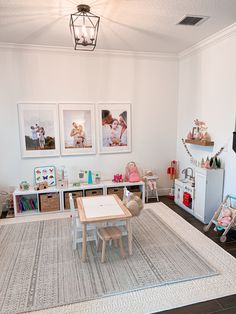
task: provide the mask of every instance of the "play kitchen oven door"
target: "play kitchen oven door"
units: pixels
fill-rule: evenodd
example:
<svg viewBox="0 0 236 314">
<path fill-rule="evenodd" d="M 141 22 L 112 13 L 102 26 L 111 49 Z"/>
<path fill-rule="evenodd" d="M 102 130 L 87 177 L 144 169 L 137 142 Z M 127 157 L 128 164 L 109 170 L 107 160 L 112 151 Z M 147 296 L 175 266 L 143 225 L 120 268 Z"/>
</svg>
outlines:
<svg viewBox="0 0 236 314">
<path fill-rule="evenodd" d="M 185 209 L 192 214 L 193 214 L 194 200 L 194 187 L 193 187 L 189 185 L 185 185 L 183 189 L 183 198 L 182 200 L 183 204 L 183 208 Z"/>
</svg>

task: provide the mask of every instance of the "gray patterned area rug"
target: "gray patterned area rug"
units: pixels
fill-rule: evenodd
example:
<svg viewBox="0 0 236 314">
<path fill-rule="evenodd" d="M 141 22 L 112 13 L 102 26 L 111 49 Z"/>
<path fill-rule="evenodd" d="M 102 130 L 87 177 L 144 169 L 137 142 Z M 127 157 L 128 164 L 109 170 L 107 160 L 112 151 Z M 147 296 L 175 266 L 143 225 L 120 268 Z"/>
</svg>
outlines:
<svg viewBox="0 0 236 314">
<path fill-rule="evenodd" d="M 92 241 L 88 245 L 88 262 L 81 263 L 81 247 L 76 251 L 72 251 L 70 219 L 60 219 L 0 226 L 0 313 L 19 313 L 74 303 L 145 288 L 214 275 L 216 271 L 191 247 L 168 226 L 151 210 L 144 210 L 141 216 L 132 219 L 133 235 L 133 256 L 126 256 L 125 260 L 120 257 L 118 249 L 111 246 L 107 251 L 107 263 L 101 264 L 100 260 L 100 253 L 96 253 L 95 245 Z M 125 247 L 128 241 L 124 238 Z"/>
</svg>

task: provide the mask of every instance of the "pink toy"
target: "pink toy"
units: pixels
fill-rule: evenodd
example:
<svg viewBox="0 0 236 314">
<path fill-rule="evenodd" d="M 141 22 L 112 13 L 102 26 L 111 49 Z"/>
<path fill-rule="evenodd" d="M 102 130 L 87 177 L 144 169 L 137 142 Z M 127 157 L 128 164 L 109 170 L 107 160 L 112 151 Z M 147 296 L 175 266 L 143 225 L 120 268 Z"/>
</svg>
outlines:
<svg viewBox="0 0 236 314">
<path fill-rule="evenodd" d="M 229 208 L 225 208 L 223 211 L 222 215 L 218 220 L 218 222 L 217 220 L 219 226 L 225 226 L 225 227 L 229 225 L 231 223 L 232 219 L 232 213 L 230 209 Z"/>
<path fill-rule="evenodd" d="M 135 163 L 136 162 L 129 162 L 126 167 L 125 176 L 125 180 L 129 182 L 136 182 L 140 181 L 140 175 L 137 167 Z"/>
<path fill-rule="evenodd" d="M 118 182 L 123 182 L 122 175 L 123 174 L 115 174 L 113 180 L 113 182 L 120 183 Z"/>
</svg>

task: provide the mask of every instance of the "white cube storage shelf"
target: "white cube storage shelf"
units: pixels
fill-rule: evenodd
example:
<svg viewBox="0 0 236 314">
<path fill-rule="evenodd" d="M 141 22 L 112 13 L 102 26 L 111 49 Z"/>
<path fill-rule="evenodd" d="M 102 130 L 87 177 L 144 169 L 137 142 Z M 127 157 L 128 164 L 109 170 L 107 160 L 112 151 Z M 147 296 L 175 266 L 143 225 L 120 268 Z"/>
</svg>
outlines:
<svg viewBox="0 0 236 314">
<path fill-rule="evenodd" d="M 14 209 L 15 217 L 25 215 L 32 215 L 45 213 L 50 212 L 61 212 L 69 209 L 69 193 L 71 193 L 74 199 L 81 196 L 91 196 L 113 194 L 118 194 L 120 197 L 124 187 L 125 187 L 132 192 L 136 193 L 141 197 L 143 202 L 145 202 L 145 190 L 143 181 L 131 183 L 127 182 L 115 183 L 111 181 L 104 181 L 99 184 L 87 184 L 83 183 L 78 187 L 74 186 L 70 186 L 67 188 L 53 188 L 53 187 L 42 190 L 37 191 L 33 189 L 27 191 L 15 190 L 13 194 L 14 200 Z M 76 208 L 77 206 L 75 201 Z"/>
</svg>

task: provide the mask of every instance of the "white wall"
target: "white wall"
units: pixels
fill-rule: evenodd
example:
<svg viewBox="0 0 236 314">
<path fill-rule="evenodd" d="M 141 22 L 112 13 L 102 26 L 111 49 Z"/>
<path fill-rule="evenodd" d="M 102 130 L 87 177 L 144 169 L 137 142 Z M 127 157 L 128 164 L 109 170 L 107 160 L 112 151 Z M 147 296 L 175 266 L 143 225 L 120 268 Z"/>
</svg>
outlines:
<svg viewBox="0 0 236 314">
<path fill-rule="evenodd" d="M 187 144 L 192 155 L 200 161 L 202 157 L 213 156 L 222 146 L 226 147 L 220 157 L 224 164 L 225 170 L 225 174 L 224 193 L 236 194 L 236 155 L 232 149 L 232 132 L 234 132 L 236 108 L 236 63 L 235 59 L 236 53 L 236 38 L 235 29 L 233 29 L 231 34 L 194 51 L 194 52 L 181 58 L 179 68 L 179 93 L 178 116 L 177 155 L 177 159 L 180 160 L 180 169 L 191 166 L 189 158 L 181 142 L 181 137 L 186 138 L 188 132 L 193 126 L 193 120 L 197 118 L 206 122 L 208 126 L 208 130 L 215 144 L 213 149 L 206 148 Z"/>
<path fill-rule="evenodd" d="M 166 169 L 171 159 L 175 159 L 176 149 L 176 124 L 178 81 L 178 64 L 176 58 L 160 57 L 136 57 L 128 55 L 110 54 L 94 54 L 47 51 L 28 49 L 20 49 L 0 48 L 0 128 L 1 132 L 0 143 L 1 150 L 0 159 L 0 185 L 17 185 L 22 179 L 33 183 L 33 170 L 35 166 L 52 165 L 65 165 L 71 181 L 78 179 L 77 174 L 80 169 L 100 170 L 104 178 L 112 178 L 114 173 L 123 172 L 127 162 L 134 159 L 141 168 L 152 168 L 157 169 L 160 180 L 160 188 L 165 188 L 171 185 L 167 177 Z M 117 102 L 132 102 L 132 152 L 124 154 L 95 155 L 29 159 L 22 159 L 20 152 L 19 132 L 17 110 L 17 102 L 48 102 Z"/>
</svg>

